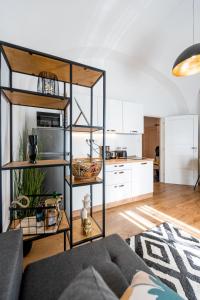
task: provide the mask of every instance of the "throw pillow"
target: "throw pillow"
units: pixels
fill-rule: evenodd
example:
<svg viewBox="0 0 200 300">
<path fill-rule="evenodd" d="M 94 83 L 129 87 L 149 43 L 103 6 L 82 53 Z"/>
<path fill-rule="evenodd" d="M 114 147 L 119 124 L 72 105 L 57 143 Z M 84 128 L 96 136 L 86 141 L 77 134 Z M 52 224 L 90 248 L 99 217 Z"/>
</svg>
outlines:
<svg viewBox="0 0 200 300">
<path fill-rule="evenodd" d="M 103 262 L 102 260 L 96 259 L 96 261 L 93 261 L 91 265 L 85 264 L 83 264 L 83 268 L 87 268 L 92 265 L 95 269 L 102 277 L 105 282 L 109 287 L 115 294 L 116 296 L 120 298 L 126 289 L 128 288 L 129 284 L 128 282 L 119 268 L 116 264 L 110 261 L 107 261 Z"/>
<path fill-rule="evenodd" d="M 93 267 L 89 267 L 81 272 L 63 292 L 59 298 L 58 300 L 66 300 L 70 299 L 77 300 L 87 300 L 85 299 L 94 300 L 116 300 L 118 299 L 106 284 L 100 275 Z"/>
<path fill-rule="evenodd" d="M 155 277 L 154 276 L 142 271 L 138 271 L 134 276 L 131 284 L 124 293 L 120 300 L 139 300 L 143 299 L 148 300 L 156 299 L 163 300 L 183 300 L 183 298 L 181 297 L 171 289 L 163 283 L 161 282 L 159 278 Z"/>
</svg>

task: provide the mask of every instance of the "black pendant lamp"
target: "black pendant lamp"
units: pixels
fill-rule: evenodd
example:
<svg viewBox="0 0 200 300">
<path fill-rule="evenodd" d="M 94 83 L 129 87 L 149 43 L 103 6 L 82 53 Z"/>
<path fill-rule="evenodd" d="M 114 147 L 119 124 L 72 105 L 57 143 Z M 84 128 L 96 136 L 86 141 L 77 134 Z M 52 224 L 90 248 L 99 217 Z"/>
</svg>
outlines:
<svg viewBox="0 0 200 300">
<path fill-rule="evenodd" d="M 186 76 L 193 75 L 200 72 L 200 43 L 196 44 L 194 44 L 194 0 L 193 1 L 193 45 L 187 48 L 179 55 L 174 64 L 172 70 L 172 74 L 175 76 Z"/>
</svg>

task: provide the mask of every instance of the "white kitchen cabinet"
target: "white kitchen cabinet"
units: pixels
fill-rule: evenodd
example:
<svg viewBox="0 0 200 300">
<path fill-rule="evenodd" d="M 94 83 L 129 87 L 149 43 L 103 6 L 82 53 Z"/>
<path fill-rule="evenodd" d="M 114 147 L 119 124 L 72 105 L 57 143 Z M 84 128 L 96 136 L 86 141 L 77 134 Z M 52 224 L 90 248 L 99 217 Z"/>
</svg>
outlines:
<svg viewBox="0 0 200 300">
<path fill-rule="evenodd" d="M 125 102 L 124 100 L 123 105 L 123 133 L 125 133 L 140 134 L 144 132 L 144 123 L 143 108 L 141 104 L 134 103 L 130 102 Z"/>
<path fill-rule="evenodd" d="M 111 99 L 107 99 L 107 109 L 106 114 L 107 118 L 106 119 L 107 123 L 106 125 L 108 134 L 109 133 L 117 133 L 136 134 L 140 134 L 144 132 L 144 122 L 143 107 L 141 104 L 129 102 L 115 100 Z"/>
<path fill-rule="evenodd" d="M 125 182 L 129 182 L 132 174 L 131 175 L 131 170 L 126 170 L 122 169 L 124 170 L 117 170 L 110 172 L 105 173 L 107 174 L 106 179 L 106 185 L 120 184 Z"/>
<path fill-rule="evenodd" d="M 132 164 L 132 189 L 133 197 L 134 197 L 147 194 L 149 193 L 153 193 L 153 161 L 146 161 L 142 162 L 136 162 Z"/>
<path fill-rule="evenodd" d="M 123 170 L 132 170 L 132 163 L 128 163 L 124 162 L 124 163 L 108 164 L 106 164 L 106 172 L 111 172 Z"/>
<path fill-rule="evenodd" d="M 106 203 L 116 202 L 121 200 L 130 198 L 132 193 L 131 184 L 131 182 L 124 182 L 126 183 L 117 184 L 106 186 Z"/>
<path fill-rule="evenodd" d="M 128 199 L 133 199 L 144 195 L 153 193 L 153 161 L 143 160 L 145 161 L 136 161 L 133 163 L 126 163 L 106 164 L 105 175 L 105 184 L 106 204 L 120 201 Z M 90 190 L 88 186 L 84 187 L 86 186 L 73 190 L 74 195 L 73 197 L 75 200 L 73 204 L 73 210 L 77 210 L 82 208 L 82 200 L 85 194 L 88 193 L 90 194 Z M 98 185 L 93 185 L 93 205 L 96 206 L 101 204 L 102 194 L 102 184 Z M 100 178 L 102 176 L 102 172 L 99 175 Z"/>
<path fill-rule="evenodd" d="M 122 101 L 112 100 L 114 99 L 108 99 L 106 109 L 107 107 L 106 116 L 106 131 L 109 133 L 122 133 L 123 126 L 122 123 Z"/>
<path fill-rule="evenodd" d="M 105 176 L 106 181 L 106 185 L 105 189 L 106 193 L 106 203 L 108 203 L 122 200 L 130 198 L 132 195 L 132 187 L 131 183 L 132 179 L 132 173 L 131 164 L 127 164 L 126 163 L 122 164 L 118 164 L 106 165 L 106 178 Z"/>
</svg>

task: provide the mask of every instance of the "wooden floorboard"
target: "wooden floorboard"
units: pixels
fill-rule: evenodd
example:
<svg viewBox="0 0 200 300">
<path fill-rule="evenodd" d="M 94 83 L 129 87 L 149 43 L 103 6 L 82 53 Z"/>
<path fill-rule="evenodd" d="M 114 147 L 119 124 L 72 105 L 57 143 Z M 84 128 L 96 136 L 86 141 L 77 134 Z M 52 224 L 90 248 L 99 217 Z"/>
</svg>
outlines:
<svg viewBox="0 0 200 300">
<path fill-rule="evenodd" d="M 200 237 L 200 188 L 195 191 L 192 189 L 194 187 L 159 183 L 155 183 L 155 191 L 153 197 L 148 199 L 113 208 L 107 210 L 106 215 L 106 235 L 117 233 L 124 239 L 139 233 L 163 222 L 168 221 L 176 224 L 197 237 Z M 24 266 L 31 262 L 56 254 L 63 251 L 63 234 L 57 235 L 33 242 L 33 246 L 31 252 L 24 258 Z M 96 220 L 101 220 L 101 213 L 95 213 Z"/>
</svg>

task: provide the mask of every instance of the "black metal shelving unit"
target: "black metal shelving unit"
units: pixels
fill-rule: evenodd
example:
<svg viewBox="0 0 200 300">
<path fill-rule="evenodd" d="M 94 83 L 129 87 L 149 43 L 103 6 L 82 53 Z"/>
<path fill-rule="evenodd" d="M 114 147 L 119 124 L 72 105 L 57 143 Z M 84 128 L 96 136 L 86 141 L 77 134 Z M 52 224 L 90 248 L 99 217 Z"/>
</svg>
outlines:
<svg viewBox="0 0 200 300">
<path fill-rule="evenodd" d="M 70 248 L 77 245 L 105 236 L 105 139 L 106 87 L 106 75 L 105 71 L 69 60 L 23 47 L 0 41 L 0 93 L 1 97 L 0 106 L 0 131 L 2 134 L 2 94 L 9 104 L 10 136 L 10 161 L 3 165 L 2 150 L 2 140 L 0 144 L 0 232 L 2 232 L 2 207 L 3 203 L 2 178 L 2 173 L 6 170 L 10 172 L 10 204 L 13 200 L 13 170 L 38 167 L 51 167 L 58 166 L 63 167 L 64 203 L 64 212 L 66 216 L 68 224 L 68 229 L 60 231 L 64 233 L 64 249 L 66 249 L 66 233 L 68 230 L 68 235 Z M 65 119 L 69 117 L 70 122 L 63 132 L 64 145 L 63 150 L 63 160 L 45 161 L 39 161 L 37 165 L 32 165 L 27 162 L 13 162 L 13 105 L 25 106 L 49 109 L 54 109 L 63 111 L 64 115 L 64 124 L 66 124 Z M 101 131 L 103 140 L 102 163 L 102 178 L 88 182 L 78 182 L 74 181 L 72 173 L 73 151 L 73 132 L 84 132 L 90 134 L 90 139 L 93 140 L 93 132 Z M 23 74 L 38 77 L 39 73 L 45 70 L 56 74 L 59 82 L 63 84 L 63 96 L 52 96 L 26 90 L 18 89 L 13 87 L 13 73 Z M 73 188 L 77 188 L 86 185 L 90 186 L 91 203 L 90 212 L 92 220 L 94 232 L 91 236 L 78 239 L 74 238 L 74 232 L 81 227 L 80 219 L 75 219 L 73 215 Z M 73 86 L 76 85 L 90 89 L 90 125 L 74 125 L 72 121 L 73 109 Z M 102 97 L 103 115 L 102 126 L 96 126 L 93 123 L 93 90 L 95 86 L 102 79 Z M 102 225 L 100 226 L 93 218 L 93 185 L 102 183 Z M 2 55 L 9 70 L 9 82 L 8 86 L 2 86 L 1 72 L 2 64 Z M 67 161 L 66 148 L 66 134 L 70 135 L 69 140 L 70 144 L 69 161 Z M 66 197 L 66 185 L 70 190 L 70 194 L 69 198 Z M 69 96 L 66 95 L 66 87 L 67 83 L 69 87 Z M 90 156 L 93 157 L 92 145 L 90 145 Z M 69 212 L 66 211 L 66 203 L 69 202 Z M 31 240 L 41 238 L 40 237 L 31 237 Z M 67 117 L 67 110 L 69 104 L 69 114 Z M 67 168 L 69 168 L 69 174 L 67 178 Z"/>
</svg>

